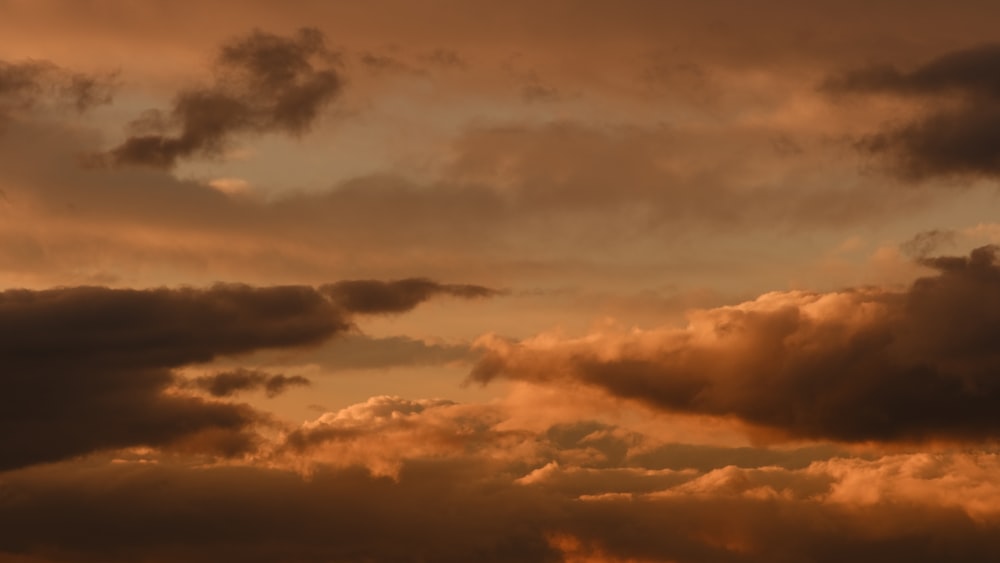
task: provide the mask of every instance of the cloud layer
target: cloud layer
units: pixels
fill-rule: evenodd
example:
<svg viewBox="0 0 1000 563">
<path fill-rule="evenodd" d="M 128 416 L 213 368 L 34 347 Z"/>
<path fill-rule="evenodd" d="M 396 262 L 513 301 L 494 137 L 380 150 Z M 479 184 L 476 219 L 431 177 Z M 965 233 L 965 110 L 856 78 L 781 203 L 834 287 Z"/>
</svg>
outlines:
<svg viewBox="0 0 1000 563">
<path fill-rule="evenodd" d="M 41 561 L 129 561 L 140 555 L 153 561 L 273 560 L 326 561 L 376 560 L 495 561 L 727 561 L 738 563 L 773 561 L 840 561 L 847 557 L 864 562 L 900 558 L 916 561 L 981 560 L 997 548 L 996 533 L 1000 521 L 997 453 L 983 451 L 891 454 L 865 458 L 828 455 L 795 467 L 780 465 L 716 466 L 699 469 L 652 469 L 638 463 L 645 439 L 606 425 L 603 435 L 624 446 L 625 455 L 608 464 L 581 456 L 589 444 L 600 444 L 601 426 L 591 425 L 590 435 L 556 426 L 540 433 L 507 427 L 512 421 L 497 409 L 449 402 L 382 397 L 324 415 L 314 428 L 343 430 L 312 442 L 310 448 L 329 448 L 330 462 L 316 456 L 308 476 L 276 466 L 185 466 L 148 454 L 126 454 L 111 465 L 96 459 L 5 472 L 0 483 L 0 521 L 10 533 L 0 537 L 0 553 Z M 384 455 L 395 452 L 396 466 L 391 475 L 372 472 Z M 781 454 L 760 450 L 756 455 L 777 460 Z"/>
</svg>

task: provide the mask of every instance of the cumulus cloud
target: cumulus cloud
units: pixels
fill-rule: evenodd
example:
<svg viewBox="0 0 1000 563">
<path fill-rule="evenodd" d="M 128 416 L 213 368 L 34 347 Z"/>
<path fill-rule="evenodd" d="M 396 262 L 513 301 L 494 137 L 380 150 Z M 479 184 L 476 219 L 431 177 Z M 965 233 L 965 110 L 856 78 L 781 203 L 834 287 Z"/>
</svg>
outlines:
<svg viewBox="0 0 1000 563">
<path fill-rule="evenodd" d="M 935 177 L 968 176 L 996 177 L 1000 171 L 1000 82 L 997 78 L 1000 67 L 1000 44 L 986 44 L 948 53 L 908 71 L 889 65 L 874 66 L 847 72 L 830 78 L 823 84 L 827 91 L 845 93 L 879 93 L 919 98 L 926 101 L 930 109 L 920 116 L 897 126 L 892 126 L 863 138 L 859 145 L 863 150 L 887 159 L 898 174 L 907 179 L 922 180 Z"/>
<path fill-rule="evenodd" d="M 39 291 L 10 290 L 0 293 L 0 354 L 6 363 L 0 381 L 5 391 L 0 399 L 0 437 L 6 446 L 0 454 L 0 469 L 62 459 L 112 447 L 184 445 L 234 455 L 254 448 L 254 427 L 268 418 L 245 405 L 212 401 L 169 391 L 186 383 L 171 371 L 184 366 L 259 350 L 316 345 L 351 328 L 351 312 L 322 291 L 308 286 L 253 287 L 241 285 L 219 285 L 209 288 L 131 290 L 96 287 L 74 287 Z M 303 378 L 278 376 L 239 370 L 195 380 L 193 384 L 218 397 L 243 389 L 262 388 L 270 395 L 306 382 Z M 386 308 L 399 313 L 434 295 L 427 291 L 402 303 L 389 292 Z M 378 311 L 378 295 L 366 303 Z"/>
<path fill-rule="evenodd" d="M 96 287 L 79 287 L 40 291 L 8 290 L 0 294 L 0 331 L 7 335 L 0 344 L 0 353 L 5 359 L 5 368 L 0 380 L 5 389 L 0 404 L 0 433 L 6 446 L 0 456 L 0 467 L 7 468 L 60 459 L 96 450 L 143 445 L 164 446 L 194 440 L 222 453 L 237 455 L 254 447 L 254 426 L 267 418 L 245 405 L 221 403 L 166 392 L 176 380 L 170 369 L 223 356 L 244 353 L 258 349 L 317 344 L 350 326 L 343 313 L 310 287 L 255 288 L 230 285 L 201 290 L 193 289 L 118 290 Z"/>
<path fill-rule="evenodd" d="M 985 452 L 891 455 L 868 460 L 833 457 L 796 470 L 772 466 L 675 471 L 634 468 L 587 468 L 550 462 L 527 467 L 489 452 L 455 448 L 450 455 L 428 457 L 415 450 L 392 479 L 355 466 L 321 465 L 307 477 L 277 468 L 241 466 L 194 467 L 167 463 L 64 463 L 7 472 L 0 483 L 0 522 L 9 533 L 0 536 L 0 554 L 38 557 L 38 561 L 129 561 L 141 556 L 154 561 L 353 561 L 393 561 L 417 559 L 439 561 L 544 561 L 605 560 L 756 563 L 768 561 L 906 561 L 986 560 L 999 546 L 997 454 Z M 408 410 L 405 400 L 383 401 Z"/>
<path fill-rule="evenodd" d="M 179 159 L 198 155 L 209 156 L 220 153 L 234 134 L 246 132 L 281 132 L 296 135 L 306 132 L 323 108 L 339 94 L 343 81 L 335 67 L 335 56 L 327 50 L 322 32 L 313 28 L 303 28 L 293 37 L 284 37 L 257 30 L 223 45 L 218 55 L 214 82 L 210 87 L 184 90 L 177 95 L 172 108 L 166 115 L 154 110 L 131 124 L 137 133 L 99 159 L 115 165 L 142 165 L 163 168 L 172 167 Z M 178 129 L 177 133 L 166 133 L 166 129 Z"/>
<path fill-rule="evenodd" d="M 919 259 L 926 258 L 932 254 L 939 251 L 942 247 L 946 247 L 954 244 L 957 232 L 946 230 L 933 229 L 935 230 L 922 231 L 900 245 L 900 250 L 907 255 Z"/>
<path fill-rule="evenodd" d="M 973 440 L 995 437 L 1000 429 L 996 406 L 1000 398 L 1000 382 L 995 375 L 1000 364 L 995 338 L 1000 328 L 1000 270 L 995 247 L 980 247 L 966 257 L 923 258 L 923 264 L 939 271 L 936 275 L 918 279 L 906 292 L 864 288 L 824 294 L 797 291 L 766 294 L 756 300 L 735 306 L 693 312 L 687 328 L 607 332 L 573 340 L 543 336 L 516 343 L 489 336 L 479 342 L 485 354 L 470 373 L 474 381 L 487 382 L 500 376 L 564 385 L 574 381 L 598 387 L 615 396 L 635 399 L 662 410 L 733 417 L 793 437 L 849 441 L 950 439 Z"/>
<path fill-rule="evenodd" d="M 609 560 L 749 563 L 784 561 L 980 560 L 997 547 L 1000 456 L 990 451 L 919 452 L 844 458 L 832 450 L 788 451 L 718 447 L 707 453 L 716 458 L 702 467 L 658 468 L 643 444 L 647 438 L 595 421 L 553 425 L 535 432 L 516 425 L 498 405 L 459 404 L 444 400 L 379 396 L 325 415 L 286 436 L 285 447 L 266 460 L 226 465 L 193 465 L 152 452 L 119 452 L 111 463 L 101 456 L 12 470 L 0 475 L 0 525 L 11 533 L 0 535 L 0 555 L 44 562 L 130 561 L 140 556 L 155 561 L 350 561 L 354 560 L 539 561 Z M 627 453 L 596 461 L 585 453 L 586 447 L 608 452 L 623 446 Z M 288 464 L 289 459 L 311 462 L 308 473 Z M 724 458 L 742 460 L 742 466 L 717 464 Z"/>
<path fill-rule="evenodd" d="M 363 466 L 375 474 L 398 477 L 407 460 L 463 457 L 468 453 L 523 463 L 533 460 L 539 445 L 528 432 L 514 429 L 506 430 L 497 427 L 505 418 L 498 408 L 479 405 L 464 405 L 441 399 L 412 400 L 393 396 L 379 396 L 334 412 L 329 412 L 289 432 L 279 446 L 276 461 L 310 473 L 323 464 L 341 466 Z"/>
</svg>

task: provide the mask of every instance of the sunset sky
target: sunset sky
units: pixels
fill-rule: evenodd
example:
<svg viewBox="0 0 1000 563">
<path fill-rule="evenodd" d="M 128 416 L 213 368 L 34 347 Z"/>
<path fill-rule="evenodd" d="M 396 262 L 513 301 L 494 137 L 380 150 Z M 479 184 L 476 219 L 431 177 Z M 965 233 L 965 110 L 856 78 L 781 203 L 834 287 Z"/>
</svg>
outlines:
<svg viewBox="0 0 1000 563">
<path fill-rule="evenodd" d="M 418 562 L 729 563 L 991 561 L 1000 551 L 1000 107 L 1000 3 L 902 1 L 408 0 L 338 1 L 0 0 L 0 437 L 0 563 Z"/>
</svg>

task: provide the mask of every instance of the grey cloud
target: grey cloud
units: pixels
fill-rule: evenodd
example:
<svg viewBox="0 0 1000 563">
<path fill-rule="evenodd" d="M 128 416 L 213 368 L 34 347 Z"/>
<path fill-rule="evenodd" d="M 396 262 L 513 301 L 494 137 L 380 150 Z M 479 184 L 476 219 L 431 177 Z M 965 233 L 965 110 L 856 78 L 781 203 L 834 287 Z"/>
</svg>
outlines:
<svg viewBox="0 0 1000 563">
<path fill-rule="evenodd" d="M 0 439 L 6 444 L 0 456 L 0 467 L 5 469 L 84 454 L 96 450 L 134 446 L 202 445 L 204 449 L 232 456 L 255 448 L 255 427 L 267 418 L 245 405 L 212 402 L 167 392 L 176 380 L 172 368 L 259 349 L 317 344 L 349 327 L 344 314 L 320 294 L 307 287 L 255 288 L 229 285 L 205 289 L 112 290 L 93 286 L 39 291 L 11 290 L 0 293 L 0 354 L 6 362 L 0 381 L 5 390 L 0 399 Z"/>
<path fill-rule="evenodd" d="M 215 81 L 210 88 L 184 90 L 178 94 L 168 117 L 158 121 L 180 130 L 175 134 L 156 132 L 132 136 L 106 154 L 96 157 L 96 162 L 106 162 L 116 165 L 130 164 L 169 168 L 180 158 L 216 155 L 224 149 L 232 135 L 245 132 L 282 132 L 295 135 L 305 132 L 323 109 L 339 94 L 343 81 L 332 63 L 333 56 L 325 47 L 323 34 L 314 28 L 302 28 L 294 37 L 283 37 L 256 30 L 223 46 L 218 54 Z M 149 119 L 140 119 L 133 127 L 149 126 Z"/>
<path fill-rule="evenodd" d="M 861 139 L 858 144 L 862 150 L 885 159 L 893 171 L 905 179 L 916 181 L 937 177 L 997 177 L 1000 173 L 1000 44 L 986 44 L 948 53 L 906 72 L 887 64 L 847 72 L 827 79 L 822 87 L 832 93 L 883 93 L 924 98 L 930 109 L 922 116 L 897 126 L 890 126 Z"/>
<path fill-rule="evenodd" d="M 115 83 L 116 73 L 96 74 L 88 74 L 70 71 L 48 61 L 38 60 L 28 60 L 23 62 L 12 62 L 0 61 L 0 118 L 4 118 L 15 112 L 25 111 L 36 105 L 42 100 L 53 100 L 70 103 L 80 113 L 95 106 L 110 103 Z"/>
<path fill-rule="evenodd" d="M 307 386 L 311 384 L 310 380 L 301 376 L 287 376 L 280 374 L 271 374 L 261 371 L 239 368 L 205 376 L 200 376 L 191 380 L 190 384 L 216 397 L 228 397 L 243 391 L 264 390 L 269 397 L 277 396 L 293 386 Z"/>
<path fill-rule="evenodd" d="M 663 410 L 731 417 L 793 437 L 848 441 L 979 440 L 995 438 L 1000 430 L 1000 381 L 996 376 L 1000 361 L 996 338 L 1000 331 L 1000 270 L 995 247 L 982 247 L 965 257 L 923 258 L 921 262 L 939 273 L 916 280 L 907 291 L 850 290 L 826 296 L 797 293 L 770 296 L 741 306 L 705 311 L 695 328 L 661 334 L 658 347 L 650 350 L 636 342 L 612 354 L 596 354 L 600 339 L 592 346 L 567 344 L 539 350 L 517 343 L 485 342 L 483 358 L 472 368 L 471 379 L 484 382 L 500 376 L 561 384 L 567 379 L 597 386 L 615 396 L 636 399 Z"/>
<path fill-rule="evenodd" d="M 584 557 L 627 560 L 750 563 L 795 561 L 876 563 L 886 561 L 988 561 L 1000 546 L 995 521 L 976 521 L 958 507 L 888 501 L 859 506 L 821 500 L 833 481 L 821 470 L 803 473 L 729 468 L 703 475 L 663 472 L 553 470 L 535 482 L 519 484 L 501 467 L 484 461 L 426 460 L 407 462 L 397 480 L 372 475 L 358 468 L 320 469 L 307 478 L 277 469 L 124 464 L 84 467 L 63 464 L 8 473 L 0 486 L 0 554 L 35 556 L 41 561 L 116 562 L 142 558 L 157 562 L 248 561 L 507 561 L 552 562 Z M 630 483 L 636 493 L 579 498 L 579 490 L 617 480 Z"/>
<path fill-rule="evenodd" d="M 956 232 L 949 230 L 941 230 L 935 229 L 918 233 L 911 238 L 900 245 L 901 251 L 908 256 L 919 259 L 926 258 L 932 254 L 938 252 L 944 247 L 955 244 Z"/>
<path fill-rule="evenodd" d="M 490 297 L 498 294 L 497 290 L 475 285 L 443 284 L 424 278 L 409 278 L 385 282 L 374 280 L 348 280 L 322 286 L 318 289 L 347 311 L 355 313 L 372 314 L 383 314 L 404 312 L 433 296 L 444 295 L 468 299 Z"/>
</svg>

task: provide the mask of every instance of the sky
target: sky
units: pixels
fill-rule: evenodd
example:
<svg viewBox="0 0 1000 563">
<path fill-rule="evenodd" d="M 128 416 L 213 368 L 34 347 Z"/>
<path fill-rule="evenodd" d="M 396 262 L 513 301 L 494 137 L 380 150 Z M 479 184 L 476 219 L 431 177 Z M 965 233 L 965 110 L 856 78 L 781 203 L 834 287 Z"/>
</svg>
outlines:
<svg viewBox="0 0 1000 563">
<path fill-rule="evenodd" d="M 0 457 L 0 561 L 13 563 L 336 562 L 535 562 L 606 563 L 985 561 L 1000 550 L 1000 36 L 1000 3 L 980 1 L 547 1 L 0 0 Z"/>
</svg>

